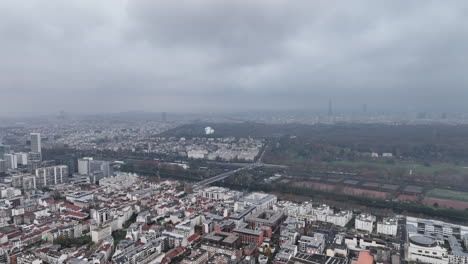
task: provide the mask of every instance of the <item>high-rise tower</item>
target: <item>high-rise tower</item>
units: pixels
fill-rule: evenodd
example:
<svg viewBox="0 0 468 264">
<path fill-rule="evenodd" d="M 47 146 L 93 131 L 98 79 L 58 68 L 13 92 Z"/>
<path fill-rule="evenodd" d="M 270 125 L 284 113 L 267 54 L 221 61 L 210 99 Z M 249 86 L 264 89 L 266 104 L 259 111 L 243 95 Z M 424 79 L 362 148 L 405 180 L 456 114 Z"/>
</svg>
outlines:
<svg viewBox="0 0 468 264">
<path fill-rule="evenodd" d="M 328 116 L 329 122 L 332 122 L 333 118 L 332 103 L 331 99 L 329 100 L 328 111 Z"/>
<path fill-rule="evenodd" d="M 41 137 L 40 133 L 32 133 L 30 134 L 31 144 L 31 152 L 36 153 L 41 153 Z"/>
</svg>

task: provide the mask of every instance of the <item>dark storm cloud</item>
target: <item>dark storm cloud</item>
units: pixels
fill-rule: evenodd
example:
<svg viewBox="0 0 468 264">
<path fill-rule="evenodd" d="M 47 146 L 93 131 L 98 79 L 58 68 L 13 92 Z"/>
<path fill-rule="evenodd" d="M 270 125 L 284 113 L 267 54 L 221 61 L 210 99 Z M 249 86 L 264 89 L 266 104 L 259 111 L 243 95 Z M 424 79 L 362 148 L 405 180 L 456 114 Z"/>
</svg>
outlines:
<svg viewBox="0 0 468 264">
<path fill-rule="evenodd" d="M 376 108 L 407 107 L 424 108 L 465 107 L 468 94 L 468 57 L 466 49 L 468 44 L 468 4 L 464 1 L 333 1 L 239 0 L 235 1 L 201 0 L 156 1 L 152 0 L 80 0 L 72 1 L 50 0 L 33 0 L 29 1 L 1 1 L 0 6 L 0 87 L 2 99 L 0 110 L 3 114 L 23 112 L 57 112 L 62 109 L 73 112 L 144 110 L 159 111 L 185 111 L 215 109 L 312 108 L 323 107 L 330 97 L 343 107 L 351 107 L 366 103 Z"/>
</svg>

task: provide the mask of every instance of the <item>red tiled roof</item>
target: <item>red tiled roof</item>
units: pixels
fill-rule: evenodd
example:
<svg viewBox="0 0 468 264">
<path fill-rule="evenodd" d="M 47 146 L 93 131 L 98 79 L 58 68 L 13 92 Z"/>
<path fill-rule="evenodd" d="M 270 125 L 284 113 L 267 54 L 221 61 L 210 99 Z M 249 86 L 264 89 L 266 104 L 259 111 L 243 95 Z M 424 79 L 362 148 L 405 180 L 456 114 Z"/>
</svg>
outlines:
<svg viewBox="0 0 468 264">
<path fill-rule="evenodd" d="M 102 246 L 101 246 L 100 250 L 103 251 L 107 251 L 111 246 L 111 244 L 106 244 Z"/>
<path fill-rule="evenodd" d="M 136 248 L 137 247 L 145 244 L 140 241 L 137 242 L 135 244 Z"/>
<path fill-rule="evenodd" d="M 81 212 L 69 211 L 62 214 L 65 216 L 69 216 L 79 218 L 85 218 L 89 215 Z"/>
<path fill-rule="evenodd" d="M 359 252 L 358 260 L 353 260 L 352 263 L 355 264 L 372 264 L 373 262 L 373 256 L 368 252 L 363 251 Z"/>
<path fill-rule="evenodd" d="M 81 208 L 75 205 L 73 205 L 68 203 L 64 203 L 60 206 L 62 206 L 74 211 L 81 211 Z"/>
<path fill-rule="evenodd" d="M 194 233 L 194 234 L 189 237 L 188 237 L 187 241 L 189 242 L 193 242 L 194 241 L 200 237 L 200 234 L 198 233 Z"/>
</svg>

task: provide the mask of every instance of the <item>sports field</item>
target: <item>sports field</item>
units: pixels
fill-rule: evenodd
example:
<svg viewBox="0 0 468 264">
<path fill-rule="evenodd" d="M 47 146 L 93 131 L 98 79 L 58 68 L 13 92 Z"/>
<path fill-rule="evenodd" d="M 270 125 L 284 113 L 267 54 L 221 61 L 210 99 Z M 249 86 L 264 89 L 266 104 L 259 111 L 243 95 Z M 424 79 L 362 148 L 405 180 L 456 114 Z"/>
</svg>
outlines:
<svg viewBox="0 0 468 264">
<path fill-rule="evenodd" d="M 437 188 L 431 190 L 427 192 L 426 196 L 429 197 L 442 199 L 453 200 L 459 201 L 468 202 L 468 194 L 467 192 L 453 191 L 454 190 L 438 189 Z"/>
</svg>

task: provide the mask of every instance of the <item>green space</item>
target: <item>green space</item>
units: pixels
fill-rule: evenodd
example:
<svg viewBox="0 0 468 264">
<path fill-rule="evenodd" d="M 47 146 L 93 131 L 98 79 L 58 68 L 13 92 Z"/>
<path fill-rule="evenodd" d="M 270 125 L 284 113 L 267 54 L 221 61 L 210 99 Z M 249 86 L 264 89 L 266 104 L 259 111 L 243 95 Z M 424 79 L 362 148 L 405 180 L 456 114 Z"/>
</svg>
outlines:
<svg viewBox="0 0 468 264">
<path fill-rule="evenodd" d="M 113 232 L 112 231 L 112 236 L 114 239 L 114 246 L 116 246 L 120 243 L 119 242 L 125 239 L 127 232 L 124 230 L 118 230 Z"/>
<path fill-rule="evenodd" d="M 413 173 L 429 174 L 449 172 L 465 175 L 468 175 L 468 168 L 460 165 L 456 165 L 452 163 L 435 162 L 431 163 L 420 163 L 404 161 L 392 158 L 387 159 L 383 158 L 376 160 L 365 161 L 365 160 L 348 161 L 344 160 L 338 161 L 313 161 L 293 152 L 287 152 L 285 160 L 287 164 L 293 165 L 304 164 L 304 163 L 315 164 L 322 167 L 333 167 L 345 169 L 364 169 L 387 170 L 403 170 L 407 173 L 409 173 L 411 169 Z"/>
<path fill-rule="evenodd" d="M 68 248 L 74 246 L 80 247 L 78 246 L 88 245 L 93 243 L 92 240 L 91 236 L 84 236 L 76 238 L 69 238 L 64 236 L 60 236 L 53 242 L 56 244 L 58 244 L 65 248 Z"/>
<path fill-rule="evenodd" d="M 433 198 L 445 199 L 450 200 L 455 200 L 459 201 L 468 202 L 468 193 L 466 192 L 455 191 L 451 190 L 441 189 L 433 189 L 428 192 L 427 192 L 426 196 Z"/>
<path fill-rule="evenodd" d="M 328 163 L 331 165 L 356 168 L 368 168 L 391 169 L 397 169 L 395 168 L 403 169 L 408 172 L 411 170 L 415 173 L 434 173 L 439 171 L 443 171 L 452 170 L 452 171 L 464 174 L 468 174 L 468 168 L 447 163 L 422 164 L 416 163 L 395 161 L 390 159 L 386 162 L 382 161 L 374 161 L 376 162 L 368 161 L 335 161 Z"/>
</svg>

